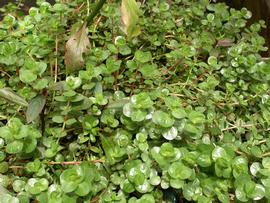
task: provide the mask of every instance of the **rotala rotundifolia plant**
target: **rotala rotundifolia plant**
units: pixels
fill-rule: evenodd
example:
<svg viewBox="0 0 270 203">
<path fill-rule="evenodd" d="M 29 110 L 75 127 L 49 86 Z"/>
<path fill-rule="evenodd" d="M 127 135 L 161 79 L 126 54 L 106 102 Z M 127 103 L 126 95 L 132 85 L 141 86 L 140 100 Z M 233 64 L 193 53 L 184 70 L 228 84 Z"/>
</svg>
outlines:
<svg viewBox="0 0 270 203">
<path fill-rule="evenodd" d="M 228 7 L 223 3 L 214 3 L 208 0 L 149 0 L 145 1 L 125 0 L 108 1 L 74 0 L 58 0 L 52 5 L 43 0 L 38 0 L 36 7 L 30 8 L 27 15 L 21 14 L 19 5 L 9 4 L 1 9 L 4 15 L 0 25 L 0 194 L 0 203 L 115 203 L 196 202 L 202 203 L 259 202 L 270 202 L 270 94 L 269 90 L 270 72 L 269 60 L 260 56 L 267 49 L 264 45 L 264 39 L 258 34 L 265 26 L 263 21 L 247 26 L 251 13 L 246 9 L 236 10 Z"/>
</svg>

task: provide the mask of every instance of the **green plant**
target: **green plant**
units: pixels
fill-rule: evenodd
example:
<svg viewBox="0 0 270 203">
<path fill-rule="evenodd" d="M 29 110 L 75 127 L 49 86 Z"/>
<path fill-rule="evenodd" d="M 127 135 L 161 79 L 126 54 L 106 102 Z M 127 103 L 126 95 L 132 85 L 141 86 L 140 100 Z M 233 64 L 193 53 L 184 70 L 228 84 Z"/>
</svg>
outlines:
<svg viewBox="0 0 270 203">
<path fill-rule="evenodd" d="M 241 10 L 229 9 L 225 4 L 212 3 L 208 0 L 142 1 L 137 4 L 128 0 L 118 1 L 105 3 L 98 16 L 86 26 L 83 20 L 94 18 L 96 4 L 81 0 L 61 2 L 57 1 L 55 5 L 39 0 L 36 8 L 29 9 L 29 15 L 21 16 L 13 6 L 5 10 L 5 16 L 0 25 L 0 98 L 0 157 L 0 201 L 27 203 L 35 200 L 42 203 L 109 202 L 150 203 L 163 201 L 165 189 L 174 188 L 180 198 L 201 203 L 214 202 L 270 202 L 270 142 L 269 135 L 270 115 L 269 84 L 270 77 L 269 60 L 261 57 L 260 52 L 265 51 L 264 40 L 258 33 L 266 26 L 262 21 L 247 27 L 247 21 L 252 15 L 246 8 Z M 131 15 L 126 14 L 132 9 Z"/>
</svg>

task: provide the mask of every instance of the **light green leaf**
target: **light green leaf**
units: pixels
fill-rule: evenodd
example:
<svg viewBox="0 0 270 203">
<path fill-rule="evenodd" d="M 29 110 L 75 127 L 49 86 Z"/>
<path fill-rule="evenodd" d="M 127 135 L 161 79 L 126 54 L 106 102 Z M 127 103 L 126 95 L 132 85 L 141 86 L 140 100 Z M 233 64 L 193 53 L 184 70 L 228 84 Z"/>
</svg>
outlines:
<svg viewBox="0 0 270 203">
<path fill-rule="evenodd" d="M 79 87 L 80 87 L 80 86 L 82 82 L 81 78 L 77 77 L 69 76 L 66 78 L 66 85 L 73 90 L 74 90 Z"/>
<path fill-rule="evenodd" d="M 174 127 L 170 128 L 170 129 L 166 131 L 162 134 L 165 139 L 168 140 L 174 140 L 177 136 L 178 133 L 177 128 Z"/>
<path fill-rule="evenodd" d="M 215 161 L 220 158 L 226 158 L 227 154 L 224 148 L 218 146 L 216 147 L 215 148 L 212 152 L 212 159 Z"/>
<path fill-rule="evenodd" d="M 9 167 L 8 163 L 4 161 L 5 162 L 0 162 L 0 173 L 2 174 L 7 172 L 9 168 Z"/>
<path fill-rule="evenodd" d="M 29 126 L 25 125 L 22 125 L 19 132 L 18 133 L 14 133 L 13 136 L 15 139 L 21 139 L 26 137 L 31 133 L 30 130 Z"/>
<path fill-rule="evenodd" d="M 175 150 L 172 144 L 170 143 L 166 143 L 166 142 L 162 144 L 160 148 L 160 155 L 161 155 L 167 158 L 171 158 L 175 156 Z"/>
<path fill-rule="evenodd" d="M 32 137 L 26 137 L 28 138 L 24 138 L 24 143 L 23 150 L 25 153 L 29 153 L 33 152 L 36 148 L 37 144 L 37 139 L 36 139 Z"/>
<path fill-rule="evenodd" d="M 48 188 L 49 183 L 47 179 L 43 178 L 39 179 L 35 178 L 30 178 L 27 183 L 26 186 L 26 191 L 28 191 L 32 194 L 35 195 L 39 194 L 43 191 L 47 190 Z"/>
<path fill-rule="evenodd" d="M 187 133 L 187 136 L 193 139 L 197 139 L 201 138 L 202 134 L 201 130 L 197 127 L 194 125 L 190 123 L 187 123 L 184 127 L 184 131 L 186 135 Z"/>
<path fill-rule="evenodd" d="M 131 114 L 131 120 L 136 122 L 140 122 L 144 120 L 147 115 L 147 112 L 143 110 L 137 109 L 139 110 L 133 110 Z"/>
<path fill-rule="evenodd" d="M 170 186 L 176 189 L 179 189 L 183 187 L 185 182 L 183 180 L 179 179 L 170 179 Z"/>
<path fill-rule="evenodd" d="M 60 181 L 62 190 L 66 193 L 69 193 L 75 191 L 83 179 L 83 177 L 81 175 L 80 169 L 78 165 L 76 168 L 74 167 L 70 169 L 65 170 L 60 176 Z M 76 169 L 77 167 L 77 171 Z"/>
<path fill-rule="evenodd" d="M 90 183 L 90 181 L 82 181 L 84 182 L 80 183 L 75 191 L 76 194 L 80 196 L 85 196 L 90 192 L 90 188 L 93 187 Z"/>
<path fill-rule="evenodd" d="M 10 154 L 16 154 L 22 152 L 23 146 L 23 142 L 16 140 L 12 142 L 8 144 L 7 144 L 6 148 L 6 152 Z"/>
<path fill-rule="evenodd" d="M 150 64 L 146 63 L 148 64 L 143 64 L 139 70 L 142 74 L 145 79 L 153 79 L 159 76 L 160 74 L 160 73 L 157 68 L 157 65 L 155 64 Z"/>
<path fill-rule="evenodd" d="M 19 180 L 15 180 L 12 184 L 13 190 L 17 192 L 19 192 L 23 190 L 24 190 L 25 185 L 26 185 L 25 181 L 21 180 L 17 179 Z"/>
<path fill-rule="evenodd" d="M 217 58 L 214 56 L 210 56 L 207 61 L 210 66 L 216 66 L 217 64 Z"/>
<path fill-rule="evenodd" d="M 218 196 L 219 201 L 222 203 L 230 203 L 230 199 L 229 194 L 218 193 L 217 198 Z"/>
<path fill-rule="evenodd" d="M 199 156 L 197 160 L 197 164 L 202 167 L 207 167 L 211 166 L 212 163 L 211 156 L 207 154 L 203 154 L 199 155 Z"/>
<path fill-rule="evenodd" d="M 264 168 L 269 169 L 270 169 L 270 157 L 267 157 L 262 159 L 262 164 Z"/>
<path fill-rule="evenodd" d="M 257 201 L 261 199 L 265 196 L 265 190 L 264 186 L 260 184 L 256 184 L 256 185 L 252 194 L 252 196 L 253 200 Z"/>
<path fill-rule="evenodd" d="M 154 123 L 163 127 L 170 127 L 174 124 L 174 120 L 170 117 L 170 115 L 162 111 L 158 110 L 159 111 L 154 112 L 152 119 Z"/>
<path fill-rule="evenodd" d="M 172 116 L 178 119 L 181 119 L 186 117 L 187 115 L 187 114 L 184 109 L 178 108 L 173 108 L 172 111 Z"/>
<path fill-rule="evenodd" d="M 235 191 L 235 195 L 237 199 L 243 202 L 249 201 L 248 200 L 248 199 L 246 194 L 242 188 L 241 187 L 237 187 Z"/>
<path fill-rule="evenodd" d="M 128 181 L 130 180 L 125 179 L 124 182 L 121 183 L 121 187 L 123 190 L 124 191 L 127 193 L 131 193 L 134 192 L 135 189 L 133 184 Z"/>
<path fill-rule="evenodd" d="M 200 124 L 204 122 L 205 118 L 204 114 L 203 114 L 200 112 L 193 111 L 189 113 L 188 116 L 188 117 L 193 124 Z"/>
<path fill-rule="evenodd" d="M 192 174 L 192 169 L 191 169 L 183 164 L 182 162 L 175 162 L 169 167 L 168 172 L 171 177 L 176 179 L 180 179 L 184 180 L 189 178 Z"/>
<path fill-rule="evenodd" d="M 258 162 L 253 162 L 250 167 L 250 173 L 254 176 L 256 177 L 258 173 L 261 169 L 261 164 Z"/>
<path fill-rule="evenodd" d="M 147 51 L 148 52 L 144 52 L 140 50 L 137 50 L 135 53 L 135 57 L 136 61 L 140 62 L 141 63 L 146 63 L 151 61 L 152 60 L 152 56 L 151 52 Z"/>
<path fill-rule="evenodd" d="M 0 194 L 1 202 L 2 203 L 20 203 L 19 199 L 16 197 L 14 197 L 9 194 Z"/>
<path fill-rule="evenodd" d="M 26 69 L 22 68 L 21 70 L 20 68 L 19 74 L 20 72 L 20 76 L 19 76 L 21 81 L 28 84 L 29 83 L 33 82 L 37 79 L 37 75 L 31 70 Z"/>
<path fill-rule="evenodd" d="M 133 95 L 131 98 L 132 107 L 139 109 L 144 109 L 151 108 L 153 106 L 153 102 L 150 97 L 147 93 L 141 93 L 137 95 Z"/>
</svg>

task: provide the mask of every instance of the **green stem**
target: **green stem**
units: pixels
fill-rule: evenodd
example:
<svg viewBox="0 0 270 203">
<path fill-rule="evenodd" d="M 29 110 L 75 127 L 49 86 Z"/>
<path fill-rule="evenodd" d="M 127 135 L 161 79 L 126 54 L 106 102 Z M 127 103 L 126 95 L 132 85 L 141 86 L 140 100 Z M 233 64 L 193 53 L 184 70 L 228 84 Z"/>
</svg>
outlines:
<svg viewBox="0 0 270 203">
<path fill-rule="evenodd" d="M 86 19 L 86 23 L 89 25 L 91 25 L 95 17 L 98 13 L 106 1 L 107 0 L 100 0 L 96 5 L 93 11 Z"/>
</svg>

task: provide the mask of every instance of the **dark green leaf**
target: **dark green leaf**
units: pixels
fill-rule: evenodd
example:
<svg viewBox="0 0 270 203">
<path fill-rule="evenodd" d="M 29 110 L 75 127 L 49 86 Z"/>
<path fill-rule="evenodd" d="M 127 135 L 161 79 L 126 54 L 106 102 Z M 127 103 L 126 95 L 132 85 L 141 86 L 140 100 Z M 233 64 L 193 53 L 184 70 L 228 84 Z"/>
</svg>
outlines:
<svg viewBox="0 0 270 203">
<path fill-rule="evenodd" d="M 30 100 L 26 113 L 26 118 L 28 123 L 32 122 L 33 121 L 39 116 L 43 109 L 45 105 L 46 101 L 46 97 L 42 95 L 37 95 L 37 96 Z"/>
</svg>

